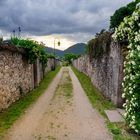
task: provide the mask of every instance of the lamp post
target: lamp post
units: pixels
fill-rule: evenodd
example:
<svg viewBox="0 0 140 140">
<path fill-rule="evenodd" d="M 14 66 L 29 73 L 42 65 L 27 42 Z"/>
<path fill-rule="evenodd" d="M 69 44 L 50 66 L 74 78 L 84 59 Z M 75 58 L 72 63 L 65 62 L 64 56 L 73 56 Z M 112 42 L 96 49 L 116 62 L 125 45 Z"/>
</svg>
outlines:
<svg viewBox="0 0 140 140">
<path fill-rule="evenodd" d="M 57 43 L 58 46 L 60 46 L 61 43 L 60 43 L 60 39 L 59 38 L 54 38 L 54 50 L 53 50 L 54 52 L 53 53 L 54 53 L 54 67 L 53 67 L 53 70 L 55 70 L 56 60 L 55 56 L 56 56 L 56 53 L 55 52 L 56 43 Z M 56 41 L 58 41 L 56 42 Z"/>
<path fill-rule="evenodd" d="M 18 27 L 18 36 L 20 39 L 21 35 L 21 27 Z"/>
<path fill-rule="evenodd" d="M 13 38 L 15 38 L 16 34 L 15 36 L 16 31 L 15 30 L 11 31 L 13 32 Z"/>
</svg>

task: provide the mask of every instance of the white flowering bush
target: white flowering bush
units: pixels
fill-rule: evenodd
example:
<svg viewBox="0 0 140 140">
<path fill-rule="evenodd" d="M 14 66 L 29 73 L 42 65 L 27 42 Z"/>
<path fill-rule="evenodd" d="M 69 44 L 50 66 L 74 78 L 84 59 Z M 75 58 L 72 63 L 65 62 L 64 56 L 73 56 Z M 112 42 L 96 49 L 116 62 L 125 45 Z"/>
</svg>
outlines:
<svg viewBox="0 0 140 140">
<path fill-rule="evenodd" d="M 135 130 L 135 132 L 140 134 L 140 4 L 139 2 L 136 9 L 131 16 L 127 17 L 125 17 L 123 21 L 120 25 L 115 31 L 114 35 L 113 36 L 114 38 L 120 41 L 125 40 L 125 39 L 128 40 L 129 44 L 127 47 L 128 49 L 128 51 L 125 62 L 124 63 L 124 79 L 122 84 L 123 88 L 123 92 L 122 97 L 126 99 L 126 101 L 124 105 L 126 112 L 124 116 L 125 116 L 126 121 L 130 127 L 131 128 Z"/>
</svg>

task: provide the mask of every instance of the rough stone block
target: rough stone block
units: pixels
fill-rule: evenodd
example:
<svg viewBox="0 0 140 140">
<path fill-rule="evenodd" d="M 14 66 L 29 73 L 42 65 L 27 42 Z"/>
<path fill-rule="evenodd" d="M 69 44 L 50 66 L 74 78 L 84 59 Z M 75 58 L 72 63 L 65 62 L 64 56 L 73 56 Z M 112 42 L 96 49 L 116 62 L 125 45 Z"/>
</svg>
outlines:
<svg viewBox="0 0 140 140">
<path fill-rule="evenodd" d="M 124 120 L 121 114 L 116 110 L 105 110 L 105 112 L 110 122 L 124 122 Z"/>
</svg>

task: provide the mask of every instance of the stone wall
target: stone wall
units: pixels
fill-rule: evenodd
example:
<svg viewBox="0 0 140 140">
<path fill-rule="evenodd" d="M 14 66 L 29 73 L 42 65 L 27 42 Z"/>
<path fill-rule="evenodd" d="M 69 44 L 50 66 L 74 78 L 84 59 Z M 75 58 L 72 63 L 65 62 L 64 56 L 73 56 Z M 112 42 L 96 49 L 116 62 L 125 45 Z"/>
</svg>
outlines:
<svg viewBox="0 0 140 140">
<path fill-rule="evenodd" d="M 0 111 L 1 111 L 7 108 L 14 102 L 19 99 L 22 95 L 26 94 L 37 86 L 39 86 L 39 84 L 43 78 L 44 74 L 45 74 L 43 70 L 42 64 L 40 63 L 38 59 L 37 59 L 35 64 L 29 64 L 27 58 L 26 60 L 25 54 L 26 52 L 22 49 L 20 49 L 14 46 L 6 44 L 0 44 Z M 50 71 L 53 64 L 52 63 L 52 59 L 50 59 L 48 60 L 47 71 Z"/>
<path fill-rule="evenodd" d="M 105 97 L 109 99 L 115 104 L 120 107 L 123 103 L 123 100 L 121 96 L 122 94 L 122 88 L 121 84 L 123 79 L 123 54 L 122 47 L 119 43 L 115 42 L 112 39 L 110 46 L 110 50 L 108 54 L 105 54 L 101 57 L 103 58 L 93 58 L 92 61 L 90 60 L 88 55 L 83 56 L 79 58 L 73 62 L 74 67 L 78 69 L 79 71 L 83 72 L 90 77 L 93 84 L 94 85 L 102 92 Z"/>
<path fill-rule="evenodd" d="M 35 82 L 34 80 L 35 86 L 39 86 L 39 85 L 41 81 L 44 77 L 44 75 L 45 75 L 49 72 L 53 70 L 53 68 L 58 66 L 59 64 L 60 66 L 60 61 L 56 59 L 52 58 L 48 58 L 47 65 L 44 69 L 43 66 L 41 62 L 40 63 L 39 59 L 37 59 L 35 64 L 34 65 L 34 76 L 35 80 L 34 78 Z"/>
<path fill-rule="evenodd" d="M 47 73 L 52 70 L 53 70 L 54 66 L 55 63 L 55 67 L 56 66 L 60 65 L 60 61 L 56 59 L 55 60 L 52 58 L 48 58 L 47 67 L 45 69 L 45 73 Z M 55 62 L 54 63 L 54 61 L 55 61 Z"/>
<path fill-rule="evenodd" d="M 19 99 L 22 94 L 28 92 L 34 88 L 33 79 L 32 72 L 33 74 L 33 66 L 28 64 L 21 54 L 17 52 L 12 52 L 8 50 L 3 50 L 1 51 L 0 52 L 0 111 L 3 109 L 7 108 L 9 105 Z"/>
</svg>

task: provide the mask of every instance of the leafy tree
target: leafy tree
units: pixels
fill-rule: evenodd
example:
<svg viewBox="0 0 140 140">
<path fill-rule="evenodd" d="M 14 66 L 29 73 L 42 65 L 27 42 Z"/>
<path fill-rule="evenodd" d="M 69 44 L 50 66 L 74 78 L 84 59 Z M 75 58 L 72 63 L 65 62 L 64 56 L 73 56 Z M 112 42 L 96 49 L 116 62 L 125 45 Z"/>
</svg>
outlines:
<svg viewBox="0 0 140 140">
<path fill-rule="evenodd" d="M 70 65 L 72 62 L 72 60 L 76 59 L 81 55 L 71 54 L 73 53 L 68 53 L 64 55 L 64 60 L 68 62 Z"/>
<path fill-rule="evenodd" d="M 122 21 L 123 21 L 124 17 L 129 16 L 132 14 L 136 7 L 136 6 L 140 1 L 140 0 L 136 0 L 130 3 L 126 6 L 124 7 L 119 8 L 121 9 L 116 10 L 114 14 L 113 15 L 112 17 L 111 15 L 110 22 L 110 28 L 114 28 L 119 26 Z"/>
<path fill-rule="evenodd" d="M 111 16 L 110 24 L 110 28 L 114 28 L 119 26 L 119 25 L 123 20 L 123 18 L 129 15 L 129 11 L 128 11 L 127 7 L 121 7 L 120 9 L 116 10 L 113 16 Z"/>
</svg>

